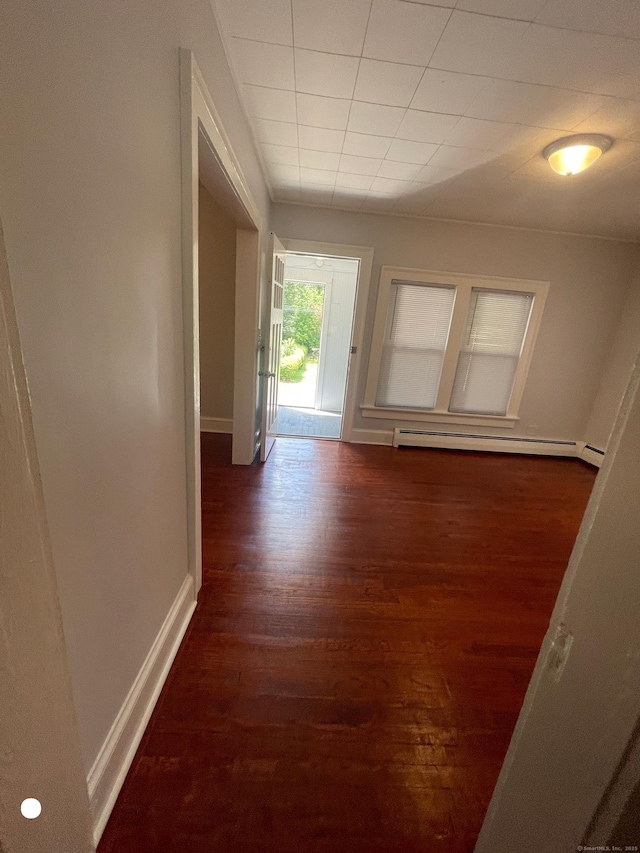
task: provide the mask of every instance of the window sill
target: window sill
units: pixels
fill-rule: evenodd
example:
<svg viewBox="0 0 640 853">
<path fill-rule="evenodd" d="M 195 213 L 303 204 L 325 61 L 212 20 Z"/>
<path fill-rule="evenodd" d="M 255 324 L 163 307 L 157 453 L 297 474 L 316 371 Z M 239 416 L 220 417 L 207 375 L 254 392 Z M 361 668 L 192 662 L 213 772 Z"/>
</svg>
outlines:
<svg viewBox="0 0 640 853">
<path fill-rule="evenodd" d="M 515 416 L 497 416 L 477 414 L 462 414 L 445 411 L 431 411 L 406 409 L 383 408 L 365 404 L 360 406 L 363 417 L 379 418 L 383 419 L 440 423 L 471 425 L 492 427 L 497 426 L 512 429 L 520 419 Z"/>
</svg>

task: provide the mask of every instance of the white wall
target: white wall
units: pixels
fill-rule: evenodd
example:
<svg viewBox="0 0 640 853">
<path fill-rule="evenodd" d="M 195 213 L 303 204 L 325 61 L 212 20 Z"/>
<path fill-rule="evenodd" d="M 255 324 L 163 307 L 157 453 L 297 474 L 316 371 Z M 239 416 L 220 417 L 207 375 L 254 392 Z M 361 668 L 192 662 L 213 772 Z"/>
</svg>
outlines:
<svg viewBox="0 0 640 853">
<path fill-rule="evenodd" d="M 600 450 L 606 450 L 611 432 L 640 347 L 640 265 L 636 272 L 613 333 L 607 357 L 604 364 L 600 386 L 597 393 L 584 436 L 586 443 Z"/>
<path fill-rule="evenodd" d="M 636 363 L 611 439 L 610 446 L 597 479 L 580 530 L 511 744 L 475 851 L 483 853 L 574 853 L 584 841 L 587 828 L 640 722 L 640 586 L 638 582 L 640 479 L 640 363 Z M 562 624 L 574 639 L 560 679 L 547 666 L 556 628 Z"/>
<path fill-rule="evenodd" d="M 204 186 L 199 184 L 199 271 L 201 416 L 211 418 L 233 419 L 235 291 L 236 224 Z"/>
<path fill-rule="evenodd" d="M 371 215 L 300 206 L 276 204 L 272 209 L 271 227 L 281 237 L 370 246 L 375 248 L 370 302 L 368 309 L 358 400 L 362 402 L 381 264 L 400 265 L 414 268 L 546 280 L 552 283 L 520 411 L 521 421 L 508 434 L 564 440 L 582 440 L 599 384 L 602 370 L 639 256 L 636 245 L 583 237 L 441 221 Z M 425 423 L 364 418 L 358 412 L 353 427 L 368 430 L 391 429 L 395 426 L 426 427 Z M 474 433 L 505 433 L 503 428 L 472 427 Z"/>
<path fill-rule="evenodd" d="M 269 214 L 266 191 L 207 0 L 117 0 L 111 3 L 65 0 L 55 3 L 4 0 L 0 36 L 0 113 L 6 118 L 0 138 L 0 204 L 34 418 L 85 768 L 91 765 L 186 575 L 187 557 L 183 367 L 182 361 L 179 46 L 192 48 L 263 216 Z"/>
</svg>

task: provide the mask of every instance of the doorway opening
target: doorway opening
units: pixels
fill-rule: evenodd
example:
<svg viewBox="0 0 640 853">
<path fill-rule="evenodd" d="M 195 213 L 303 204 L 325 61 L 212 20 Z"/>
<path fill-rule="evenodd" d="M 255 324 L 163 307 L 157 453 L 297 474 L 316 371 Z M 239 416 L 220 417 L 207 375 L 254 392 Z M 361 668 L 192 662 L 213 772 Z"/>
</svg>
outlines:
<svg viewBox="0 0 640 853">
<path fill-rule="evenodd" d="M 278 391 L 278 435 L 339 440 L 342 435 L 342 425 L 350 357 L 356 295 L 360 265 L 359 259 L 317 254 L 286 252 L 284 277 L 283 323 Z"/>
</svg>

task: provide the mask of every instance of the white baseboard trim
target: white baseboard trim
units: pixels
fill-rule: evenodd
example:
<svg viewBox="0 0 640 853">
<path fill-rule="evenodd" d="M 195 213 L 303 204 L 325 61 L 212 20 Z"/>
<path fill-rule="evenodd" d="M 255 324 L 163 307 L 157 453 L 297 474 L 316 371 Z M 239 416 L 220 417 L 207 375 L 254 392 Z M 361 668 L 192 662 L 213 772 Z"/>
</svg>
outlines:
<svg viewBox="0 0 640 853">
<path fill-rule="evenodd" d="M 429 431 L 402 429 L 395 429 L 393 436 L 393 446 L 424 447 L 474 451 L 574 457 L 578 455 L 576 442 L 520 437 L 487 436 L 462 433 L 445 433 L 437 431 Z"/>
<path fill-rule="evenodd" d="M 201 416 L 200 421 L 200 427 L 202 432 L 233 434 L 233 419 L 229 418 L 218 418 Z"/>
<path fill-rule="evenodd" d="M 604 456 L 604 452 L 590 445 L 580 442 L 578 445 L 578 457 L 584 461 L 600 469 Z"/>
<path fill-rule="evenodd" d="M 372 430 L 353 428 L 349 439 L 350 443 L 369 444 L 391 446 L 393 441 L 393 430 Z"/>
<path fill-rule="evenodd" d="M 94 841 L 98 844 L 169 671 L 196 606 L 193 577 L 188 574 L 116 718 L 88 775 L 87 783 L 94 824 Z"/>
</svg>

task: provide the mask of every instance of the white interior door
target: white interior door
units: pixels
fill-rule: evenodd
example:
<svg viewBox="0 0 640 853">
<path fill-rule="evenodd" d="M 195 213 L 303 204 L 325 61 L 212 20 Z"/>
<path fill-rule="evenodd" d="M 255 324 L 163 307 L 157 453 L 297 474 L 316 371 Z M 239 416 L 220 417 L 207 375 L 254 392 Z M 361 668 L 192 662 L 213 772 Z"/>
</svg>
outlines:
<svg viewBox="0 0 640 853">
<path fill-rule="evenodd" d="M 277 433 L 278 393 L 283 316 L 284 274 L 286 251 L 275 234 L 271 233 L 271 251 L 272 261 L 266 296 L 266 314 L 263 325 L 264 333 L 262 368 L 260 372 L 262 395 L 262 420 L 260 457 L 262 462 L 266 461 L 275 441 Z"/>
<path fill-rule="evenodd" d="M 326 289 L 316 397 L 316 409 L 342 414 L 349 363 L 358 270 L 355 266 L 353 270 L 345 271 L 338 270 L 333 274 L 331 283 Z"/>
</svg>

